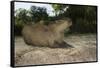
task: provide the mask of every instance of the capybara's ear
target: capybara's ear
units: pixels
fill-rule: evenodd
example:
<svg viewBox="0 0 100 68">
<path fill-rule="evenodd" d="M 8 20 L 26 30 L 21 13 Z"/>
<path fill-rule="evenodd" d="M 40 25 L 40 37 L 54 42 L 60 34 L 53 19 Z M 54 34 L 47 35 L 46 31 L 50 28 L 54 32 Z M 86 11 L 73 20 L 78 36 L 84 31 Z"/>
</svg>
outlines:
<svg viewBox="0 0 100 68">
<path fill-rule="evenodd" d="M 67 17 L 68 18 L 64 18 L 61 20 L 64 20 L 68 22 L 72 22 L 72 19 Z"/>
</svg>

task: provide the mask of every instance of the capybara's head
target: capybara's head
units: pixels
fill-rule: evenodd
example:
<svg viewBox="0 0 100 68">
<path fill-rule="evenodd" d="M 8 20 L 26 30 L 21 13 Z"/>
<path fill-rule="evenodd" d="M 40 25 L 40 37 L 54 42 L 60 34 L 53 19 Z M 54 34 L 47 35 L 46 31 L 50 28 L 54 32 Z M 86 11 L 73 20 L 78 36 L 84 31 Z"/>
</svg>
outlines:
<svg viewBox="0 0 100 68">
<path fill-rule="evenodd" d="M 71 19 L 67 18 L 63 18 L 65 19 L 57 20 L 55 24 L 54 23 L 55 29 L 55 31 L 60 32 L 61 32 L 68 28 L 72 25 L 72 23 Z"/>
</svg>

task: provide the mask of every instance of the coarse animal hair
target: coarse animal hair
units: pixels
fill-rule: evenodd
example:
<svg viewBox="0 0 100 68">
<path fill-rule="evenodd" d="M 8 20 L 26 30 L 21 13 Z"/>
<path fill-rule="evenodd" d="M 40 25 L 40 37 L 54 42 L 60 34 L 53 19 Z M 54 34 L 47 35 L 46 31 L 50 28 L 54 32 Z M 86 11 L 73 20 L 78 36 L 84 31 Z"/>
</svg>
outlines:
<svg viewBox="0 0 100 68">
<path fill-rule="evenodd" d="M 64 34 L 64 30 L 69 28 L 72 24 L 72 21 L 69 19 L 62 19 L 60 20 L 56 20 L 55 23 L 51 24 L 47 25 L 49 26 L 39 23 L 37 23 L 33 25 L 24 25 L 24 27 L 22 31 L 22 34 L 25 42 L 30 45 L 41 46 L 55 47 L 59 46 L 57 45 L 63 42 Z"/>
</svg>

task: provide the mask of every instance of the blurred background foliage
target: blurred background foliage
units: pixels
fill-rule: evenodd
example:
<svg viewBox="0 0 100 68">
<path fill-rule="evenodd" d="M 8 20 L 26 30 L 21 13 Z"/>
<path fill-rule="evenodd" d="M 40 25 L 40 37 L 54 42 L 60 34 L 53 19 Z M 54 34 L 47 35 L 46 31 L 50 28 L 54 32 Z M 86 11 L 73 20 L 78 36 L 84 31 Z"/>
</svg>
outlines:
<svg viewBox="0 0 100 68">
<path fill-rule="evenodd" d="M 72 19 L 73 24 L 70 29 L 69 32 L 64 32 L 67 33 L 96 33 L 97 31 L 97 7 L 95 6 L 87 6 L 83 5 L 85 6 L 77 5 L 72 5 L 56 4 L 51 4 L 51 5 L 54 10 L 53 12 L 55 13 L 55 16 L 49 16 L 47 12 L 47 9 L 43 7 L 31 6 L 29 10 L 28 10 L 21 8 L 16 10 L 15 13 L 15 34 L 17 35 L 21 35 L 21 31 L 25 23 L 26 24 L 32 24 L 37 23 L 42 20 L 43 20 L 45 25 L 48 25 L 50 21 L 52 21 L 63 18 L 67 18 L 68 17 Z"/>
</svg>

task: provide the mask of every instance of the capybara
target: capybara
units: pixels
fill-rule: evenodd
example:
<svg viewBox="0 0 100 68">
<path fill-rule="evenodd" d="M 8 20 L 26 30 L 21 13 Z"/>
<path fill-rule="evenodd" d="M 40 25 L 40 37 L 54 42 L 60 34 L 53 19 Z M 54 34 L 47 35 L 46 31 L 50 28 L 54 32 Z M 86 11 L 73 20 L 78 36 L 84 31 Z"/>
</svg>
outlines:
<svg viewBox="0 0 100 68">
<path fill-rule="evenodd" d="M 40 24 L 42 23 L 38 23 L 31 25 L 26 25 L 23 27 L 22 34 L 25 42 L 30 45 L 39 46 L 55 47 L 59 46 L 59 44 L 60 44 L 65 41 L 63 41 L 64 35 L 64 30 L 69 29 L 69 28 L 72 24 L 71 20 L 69 19 L 62 19 L 60 20 L 54 21 L 55 23 L 47 25 L 42 24 L 44 23 Z"/>
</svg>

